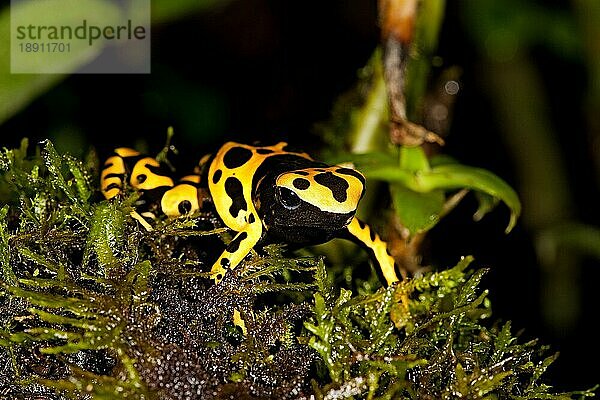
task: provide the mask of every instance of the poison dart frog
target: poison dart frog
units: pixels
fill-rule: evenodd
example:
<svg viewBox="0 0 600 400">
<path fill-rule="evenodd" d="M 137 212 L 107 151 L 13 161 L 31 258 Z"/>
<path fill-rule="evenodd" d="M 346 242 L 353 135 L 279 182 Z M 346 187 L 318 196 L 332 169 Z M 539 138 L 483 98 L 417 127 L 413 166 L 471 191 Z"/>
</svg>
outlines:
<svg viewBox="0 0 600 400">
<path fill-rule="evenodd" d="M 207 185 L 215 210 L 226 226 L 237 233 L 213 265 L 211 269 L 211 277 L 217 283 L 221 281 L 228 270 L 235 268 L 256 245 L 268 241 L 302 246 L 323 243 L 337 237 L 349 239 L 359 244 L 366 249 L 377 263 L 388 285 L 398 281 L 394 266 L 394 258 L 389 254 L 385 242 L 366 224 L 355 217 L 358 204 L 365 191 L 365 177 L 357 170 L 341 166 L 330 166 L 312 159 L 308 154 L 289 149 L 287 143 L 281 142 L 272 146 L 254 146 L 232 142 L 228 142 L 221 147 L 213 157 L 203 159 L 194 174 L 176 184 L 170 177 L 161 173 L 157 161 L 149 157 L 144 157 L 134 150 L 121 148 L 115 150 L 115 155 L 108 159 L 101 174 L 101 190 L 106 198 L 112 198 L 122 190 L 124 177 L 129 174 L 130 185 L 136 189 L 161 193 L 160 208 L 168 216 L 177 216 L 198 210 L 200 206 L 197 194 L 203 186 Z"/>
<path fill-rule="evenodd" d="M 199 210 L 200 176 L 198 172 L 202 164 L 196 169 L 195 174 L 186 176 L 180 179 L 176 185 L 171 177 L 167 175 L 158 161 L 151 157 L 145 156 L 133 149 L 121 147 L 114 150 L 114 154 L 106 160 L 101 173 L 101 191 L 106 199 L 110 199 L 118 195 L 123 189 L 125 177 L 129 177 L 129 185 L 133 188 L 144 192 L 145 201 L 150 207 L 140 215 L 154 219 L 155 215 L 152 208 L 153 202 L 158 202 L 163 213 L 170 217 L 176 217 Z M 206 161 L 206 157 L 201 162 Z"/>
</svg>

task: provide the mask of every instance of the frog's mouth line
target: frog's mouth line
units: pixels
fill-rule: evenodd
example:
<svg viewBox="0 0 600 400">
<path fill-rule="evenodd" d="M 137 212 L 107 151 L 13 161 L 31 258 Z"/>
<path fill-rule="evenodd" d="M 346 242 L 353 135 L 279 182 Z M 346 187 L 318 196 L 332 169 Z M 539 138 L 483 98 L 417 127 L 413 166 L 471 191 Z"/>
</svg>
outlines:
<svg viewBox="0 0 600 400">
<path fill-rule="evenodd" d="M 318 229 L 328 231 L 336 231 L 345 228 L 351 221 L 355 214 L 355 212 L 340 214 L 331 213 L 319 211 L 320 212 L 300 210 L 296 213 L 279 213 L 273 210 L 272 218 L 268 218 L 271 226 L 276 226 L 282 229 L 286 228 L 293 229 L 299 228 L 312 229 Z"/>
</svg>

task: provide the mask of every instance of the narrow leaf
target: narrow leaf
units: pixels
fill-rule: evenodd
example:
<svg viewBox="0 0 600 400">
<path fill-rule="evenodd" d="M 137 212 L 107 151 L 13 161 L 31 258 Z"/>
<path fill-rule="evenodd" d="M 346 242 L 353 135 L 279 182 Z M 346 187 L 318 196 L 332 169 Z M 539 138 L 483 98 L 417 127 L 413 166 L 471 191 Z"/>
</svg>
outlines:
<svg viewBox="0 0 600 400">
<path fill-rule="evenodd" d="M 82 163 L 73 159 L 69 158 L 66 161 L 68 167 L 75 180 L 75 185 L 77 192 L 78 197 L 83 204 L 86 204 L 92 194 L 92 190 L 86 178 Z"/>
<path fill-rule="evenodd" d="M 10 258 L 9 235 L 7 229 L 7 222 L 6 220 L 9 208 L 7 204 L 0 209 L 0 262 L 1 272 L 0 279 L 11 285 L 16 285 L 17 281 L 16 277 L 10 265 Z"/>
<path fill-rule="evenodd" d="M 521 210 L 521 206 L 520 201 L 515 191 L 503 180 L 489 171 L 482 169 L 458 164 L 440 165 L 433 169 L 431 175 L 427 177 L 428 184 L 435 187 L 451 189 L 460 188 L 468 188 L 483 192 L 501 200 L 510 208 L 511 212 L 510 220 L 506 229 L 507 234 L 513 229 L 520 214 Z"/>
<path fill-rule="evenodd" d="M 119 260 L 117 257 L 117 244 L 120 243 L 124 230 L 125 218 L 122 212 L 115 206 L 113 202 L 105 202 L 98 205 L 95 210 L 86 250 L 86 257 L 87 259 L 91 248 L 95 252 L 102 266 L 109 267 L 116 265 Z"/>
</svg>

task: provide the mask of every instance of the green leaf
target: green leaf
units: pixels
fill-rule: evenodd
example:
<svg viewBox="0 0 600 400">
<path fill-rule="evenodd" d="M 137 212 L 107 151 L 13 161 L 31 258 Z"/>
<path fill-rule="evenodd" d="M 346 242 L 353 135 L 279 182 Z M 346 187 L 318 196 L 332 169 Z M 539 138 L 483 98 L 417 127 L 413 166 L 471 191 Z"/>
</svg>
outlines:
<svg viewBox="0 0 600 400">
<path fill-rule="evenodd" d="M 514 373 L 511 371 L 506 371 L 504 372 L 500 372 L 492 376 L 491 378 L 487 376 L 480 376 L 474 381 L 470 383 L 471 388 L 470 392 L 479 396 L 483 396 L 495 390 L 502 385 L 505 379 Z"/>
<path fill-rule="evenodd" d="M 396 287 L 388 287 L 384 292 L 376 313 L 371 314 L 370 325 L 371 332 L 370 343 L 366 350 L 371 353 L 375 353 L 382 348 L 387 339 L 389 338 L 393 331 L 394 327 L 390 320 L 389 313 L 393 303 Z"/>
<path fill-rule="evenodd" d="M 59 309 L 64 309 L 72 312 L 77 315 L 91 318 L 95 317 L 94 312 L 90 310 L 90 303 L 83 300 L 58 296 L 22 289 L 18 287 L 8 287 L 5 289 L 15 296 L 24 298 L 31 303 L 38 306 Z"/>
<path fill-rule="evenodd" d="M 120 350 L 118 353 L 121 359 L 122 367 L 126 373 L 126 380 L 124 376 L 118 377 L 98 375 L 72 365 L 68 367 L 72 372 L 68 379 L 55 380 L 38 378 L 36 382 L 44 386 L 69 395 L 73 398 L 78 394 L 80 396 L 86 396 L 95 400 L 142 399 L 155 398 L 150 396 L 147 389 L 137 373 L 132 367 L 133 361 Z"/>
<path fill-rule="evenodd" d="M 143 301 L 149 292 L 148 283 L 148 277 L 153 264 L 148 260 L 144 260 L 144 261 L 137 263 L 133 268 L 127 275 L 127 281 L 130 287 L 132 288 L 133 294 L 138 301 Z"/>
<path fill-rule="evenodd" d="M 105 202 L 98 205 L 95 210 L 92 225 L 84 258 L 87 261 L 90 255 L 90 250 L 93 249 L 97 256 L 99 261 L 102 266 L 108 268 L 116 266 L 119 262 L 117 244 L 122 242 L 120 239 L 124 233 L 125 217 L 122 212 L 115 206 L 114 202 Z"/>
<path fill-rule="evenodd" d="M 468 188 L 483 192 L 501 200 L 508 206 L 511 212 L 510 219 L 506 229 L 507 234 L 513 229 L 520 214 L 521 210 L 521 204 L 517 194 L 506 182 L 491 172 L 484 169 L 457 164 L 440 165 L 433 169 L 428 183 L 434 187 L 450 189 Z"/>
<path fill-rule="evenodd" d="M 381 138 L 386 137 L 388 112 L 388 102 L 387 91 L 383 75 L 383 69 L 381 61 L 381 52 L 378 48 L 373 54 L 365 70 L 372 74 L 372 82 L 361 106 L 352 109 L 350 116 L 350 128 L 347 136 L 352 143 L 351 148 L 353 152 L 358 153 L 368 152 L 381 147 Z"/>
<path fill-rule="evenodd" d="M 16 277 L 10 265 L 10 251 L 8 239 L 10 238 L 7 229 L 7 222 L 6 220 L 9 208 L 8 205 L 4 205 L 0 210 L 0 260 L 1 274 L 0 276 L 1 280 L 11 285 L 17 285 Z"/>
<path fill-rule="evenodd" d="M 25 247 L 21 247 L 17 250 L 22 256 L 32 261 L 37 264 L 42 266 L 53 272 L 57 273 L 59 281 L 64 280 L 64 266 L 47 259 L 41 255 L 35 253 L 29 249 Z"/>
<path fill-rule="evenodd" d="M 85 174 L 83 163 L 71 158 L 67 158 L 66 162 L 69 169 L 74 178 L 78 196 L 79 198 L 84 204 L 88 202 L 92 194 L 92 189 L 86 177 L 86 172 Z"/>
<path fill-rule="evenodd" d="M 461 288 L 459 292 L 455 301 L 457 306 L 463 306 L 473 302 L 477 295 L 476 291 L 483 277 L 488 271 L 487 269 L 479 269 L 473 273 L 473 274 L 469 279 Z"/>
<path fill-rule="evenodd" d="M 23 138 L 20 143 L 20 147 L 17 149 L 10 149 L 3 148 L 0 152 L 0 170 L 4 172 L 16 169 L 24 169 L 23 165 L 27 156 L 27 150 L 29 146 L 29 142 L 28 138 Z"/>
<path fill-rule="evenodd" d="M 507 321 L 503 326 L 497 337 L 497 338 L 494 344 L 494 352 L 491 357 L 491 361 L 494 365 L 494 363 L 500 362 L 505 353 L 509 352 L 509 346 L 517 339 L 511 336 L 511 322 Z"/>
<path fill-rule="evenodd" d="M 337 153 L 335 156 L 327 158 L 325 161 L 331 164 L 339 164 L 351 161 L 357 165 L 361 171 L 368 168 L 377 168 L 383 166 L 398 166 L 398 158 L 388 152 L 376 151 L 366 153 L 359 154 L 347 153 Z"/>
<path fill-rule="evenodd" d="M 400 222 L 412 235 L 429 230 L 438 222 L 445 202 L 445 196 L 443 190 L 436 190 L 426 193 L 418 193 L 399 184 L 390 184 L 393 205 Z"/>
<path fill-rule="evenodd" d="M 79 180 L 83 180 L 83 171 L 75 169 L 75 165 L 69 165 L 75 173 L 75 181 L 78 192 L 74 191 L 72 187 L 65 177 L 62 172 L 62 158 L 56 151 L 52 143 L 47 139 L 44 143 L 42 154 L 46 168 L 51 176 L 51 182 L 53 187 L 63 192 L 71 202 L 74 209 L 81 215 L 87 216 L 88 214 L 87 210 L 88 206 L 86 201 L 89 197 L 89 189 L 87 194 L 82 187 L 87 185 Z M 85 197 L 85 198 L 78 197 L 78 194 Z"/>
<path fill-rule="evenodd" d="M 541 376 L 545 373 L 547 369 L 558 357 L 558 353 L 554 353 L 546 358 L 535 366 L 535 369 L 532 378 L 531 386 L 538 381 Z"/>
<path fill-rule="evenodd" d="M 493 196 L 483 192 L 476 192 L 475 194 L 478 201 L 478 210 L 474 213 L 473 218 L 476 221 L 480 221 L 485 215 L 491 211 L 498 205 L 499 199 Z"/>
<path fill-rule="evenodd" d="M 430 171 L 430 165 L 426 154 L 422 147 L 418 146 L 413 147 L 401 146 L 399 152 L 400 150 L 400 168 L 404 170 L 417 173 L 415 172 Z"/>
<path fill-rule="evenodd" d="M 510 232 L 513 228 L 521 211 L 521 204 L 515 191 L 504 181 L 496 175 L 484 169 L 457 164 L 444 164 L 432 168 L 430 171 L 422 171 L 412 172 L 390 165 L 366 166 L 360 170 L 370 179 L 379 179 L 399 183 L 416 192 L 425 193 L 440 189 L 445 190 L 451 190 L 467 188 L 485 193 L 501 200 L 510 208 L 511 213 L 506 232 Z"/>
</svg>

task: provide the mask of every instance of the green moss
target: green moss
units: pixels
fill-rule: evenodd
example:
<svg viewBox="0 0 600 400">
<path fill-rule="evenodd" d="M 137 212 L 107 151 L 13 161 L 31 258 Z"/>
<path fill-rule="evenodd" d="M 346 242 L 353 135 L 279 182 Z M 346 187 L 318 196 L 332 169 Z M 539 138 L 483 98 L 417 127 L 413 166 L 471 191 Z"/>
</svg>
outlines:
<svg viewBox="0 0 600 400">
<path fill-rule="evenodd" d="M 147 231 L 129 216 L 138 196 L 132 192 L 108 202 L 101 199 L 95 184 L 97 165 L 57 154 L 49 141 L 28 156 L 26 140 L 20 148 L 0 152 L 1 192 L 6 203 L 0 210 L 0 366 L 0 393 L 16 399 L 38 396 L 61 399 L 155 399 L 228 398 L 231 394 L 244 398 L 390 398 L 531 398 L 558 399 L 590 397 L 593 391 L 554 393 L 542 375 L 557 356 L 535 341 L 523 341 L 512 333 L 510 324 L 487 323 L 491 313 L 487 292 L 479 288 L 485 270 L 470 270 L 470 258 L 462 259 L 456 267 L 406 280 L 393 287 L 374 289 L 373 279 L 355 282 L 355 291 L 335 286 L 322 259 L 311 257 L 290 258 L 280 246 L 269 246 L 246 260 L 215 287 L 206 274 L 223 243 L 224 230 L 212 215 L 200 213 L 188 218 L 155 221 L 154 231 Z M 234 313 L 244 322 L 234 321 Z"/>
<path fill-rule="evenodd" d="M 539 380 L 547 368 L 556 358 L 556 354 L 547 354 L 547 347 L 539 346 L 535 340 L 522 343 L 510 332 L 510 323 L 499 326 L 486 327 L 485 322 L 491 314 L 487 291 L 478 289 L 486 270 L 468 270 L 472 258 L 464 258 L 454 267 L 445 271 L 428 273 L 423 276 L 400 282 L 396 287 L 379 290 L 369 295 L 353 297 L 344 289 L 336 299 L 328 299 L 320 293 L 315 294 L 315 316 L 304 324 L 313 335 L 308 344 L 320 353 L 330 377 L 325 385 L 315 388 L 321 397 L 341 388 L 365 398 L 430 398 L 435 399 L 472 398 L 490 399 L 503 398 L 581 398 L 594 395 L 592 391 L 555 394 L 548 385 Z"/>
</svg>

